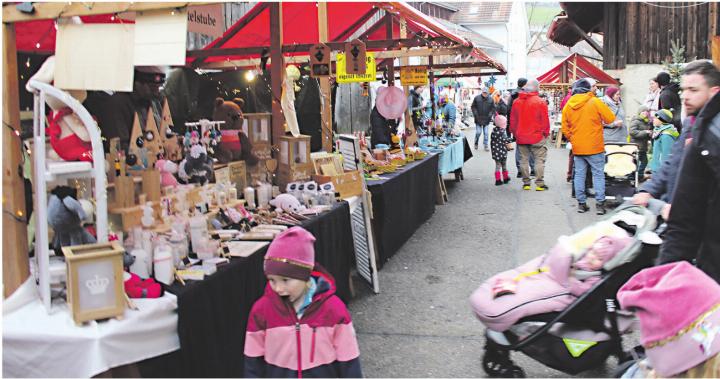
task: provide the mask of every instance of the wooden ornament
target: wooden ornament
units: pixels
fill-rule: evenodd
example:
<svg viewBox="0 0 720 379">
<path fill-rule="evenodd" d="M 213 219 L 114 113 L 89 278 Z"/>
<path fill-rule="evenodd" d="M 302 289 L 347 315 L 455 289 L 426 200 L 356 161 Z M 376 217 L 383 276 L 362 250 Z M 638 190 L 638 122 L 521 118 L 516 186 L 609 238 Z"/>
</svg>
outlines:
<svg viewBox="0 0 720 379">
<path fill-rule="evenodd" d="M 310 57 L 311 77 L 329 77 L 331 74 L 331 57 L 332 51 L 329 46 L 321 43 L 312 46 L 309 53 Z"/>
<path fill-rule="evenodd" d="M 146 196 L 147 200 L 152 201 L 159 201 L 161 197 L 161 175 L 159 171 L 152 169 L 147 169 L 142 174 L 142 191 Z"/>
<path fill-rule="evenodd" d="M 162 143 L 159 136 L 159 132 L 152 109 L 152 106 L 148 110 L 147 122 L 145 127 L 144 134 L 143 133 L 147 157 L 147 165 L 146 169 L 154 169 L 154 165 L 158 158 L 158 154 L 162 152 Z"/>
<path fill-rule="evenodd" d="M 358 39 L 352 41 L 345 44 L 346 70 L 346 74 L 366 74 L 366 46 L 364 42 Z"/>
<path fill-rule="evenodd" d="M 128 150 L 127 154 L 133 154 L 137 157 L 138 161 L 138 165 L 142 166 L 143 164 L 141 157 L 142 157 L 141 150 L 137 145 L 136 142 L 139 138 L 143 136 L 143 132 L 141 128 L 139 118 L 137 114 L 138 113 L 134 113 L 134 118 L 133 125 L 130 138 Z"/>
<path fill-rule="evenodd" d="M 162 146 L 164 150 L 165 158 L 172 161 L 178 161 L 182 159 L 182 151 L 180 146 L 178 137 L 172 130 L 173 122 L 172 117 L 167 99 L 165 99 L 163 103 L 162 118 L 159 130 L 160 134 L 160 139 L 162 142 Z M 169 134 L 168 129 L 171 133 Z"/>
</svg>

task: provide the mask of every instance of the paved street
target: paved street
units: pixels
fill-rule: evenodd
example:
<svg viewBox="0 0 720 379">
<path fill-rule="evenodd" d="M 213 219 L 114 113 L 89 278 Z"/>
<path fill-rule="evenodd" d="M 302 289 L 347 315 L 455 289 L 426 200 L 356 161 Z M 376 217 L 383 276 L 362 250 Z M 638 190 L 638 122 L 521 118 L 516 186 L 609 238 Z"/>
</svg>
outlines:
<svg viewBox="0 0 720 379">
<path fill-rule="evenodd" d="M 559 235 L 572 233 L 593 222 L 599 217 L 594 214 L 594 200 L 589 200 L 592 212 L 577 214 L 575 201 L 570 196 L 570 184 L 565 181 L 568 152 L 552 147 L 549 152 L 546 179 L 550 192 L 522 191 L 520 179 L 515 178 L 514 158 L 509 159 L 512 180 L 508 185 L 494 186 L 494 165 L 489 152 L 478 150 L 464 168 L 465 180 L 458 183 L 447 181 L 450 200 L 448 204 L 437 207 L 435 213 L 384 267 L 379 274 L 381 293 L 375 296 L 361 281 L 354 282 L 359 295 L 349 305 L 358 335 L 364 374 L 369 377 L 485 377 L 481 362 L 484 326 L 473 316 L 467 298 L 486 278 L 524 262 L 544 252 L 552 246 Z M 524 369 L 528 377 L 567 377 L 563 373 L 550 369 L 519 353 L 512 353 L 516 363 Z M 607 369 L 582 373 L 588 377 L 608 376 Z M 472 129 L 465 131 L 472 145 Z"/>
</svg>

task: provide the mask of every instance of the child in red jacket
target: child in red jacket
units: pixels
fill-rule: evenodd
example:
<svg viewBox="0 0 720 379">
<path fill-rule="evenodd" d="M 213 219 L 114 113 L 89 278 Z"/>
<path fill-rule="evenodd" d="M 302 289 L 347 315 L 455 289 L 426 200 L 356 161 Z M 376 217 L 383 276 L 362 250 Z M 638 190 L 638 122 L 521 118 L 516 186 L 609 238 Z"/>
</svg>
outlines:
<svg viewBox="0 0 720 379">
<path fill-rule="evenodd" d="M 314 261 L 314 236 L 301 227 L 293 227 L 277 236 L 270 246 L 265 257 L 264 269 L 268 282 L 264 295 L 255 303 L 251 311 L 246 332 L 244 371 L 244 377 L 362 377 L 359 359 L 359 350 L 351 318 L 345 305 L 335 294 L 335 286 L 333 277 Z"/>
</svg>

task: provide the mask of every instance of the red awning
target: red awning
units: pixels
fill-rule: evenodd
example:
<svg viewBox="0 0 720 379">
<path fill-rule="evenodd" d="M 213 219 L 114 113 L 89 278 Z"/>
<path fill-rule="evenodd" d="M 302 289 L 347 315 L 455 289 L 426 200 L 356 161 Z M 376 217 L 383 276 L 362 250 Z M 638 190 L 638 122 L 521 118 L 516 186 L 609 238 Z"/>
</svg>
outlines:
<svg viewBox="0 0 720 379">
<path fill-rule="evenodd" d="M 55 50 L 56 36 L 55 20 L 37 20 L 35 21 L 15 22 L 17 51 L 22 52 L 49 54 L 53 54 Z M 111 14 L 104 15 L 80 16 L 82 22 L 90 24 L 99 23 L 135 23 L 131 20 L 124 20 Z"/>
<path fill-rule="evenodd" d="M 598 81 L 599 84 L 610 85 L 619 85 L 619 82 L 599 68 L 595 66 L 586 59 L 578 54 L 574 53 L 566 58 L 557 65 L 544 74 L 537 78 L 540 84 L 570 84 L 579 78 L 590 77 Z"/>
</svg>

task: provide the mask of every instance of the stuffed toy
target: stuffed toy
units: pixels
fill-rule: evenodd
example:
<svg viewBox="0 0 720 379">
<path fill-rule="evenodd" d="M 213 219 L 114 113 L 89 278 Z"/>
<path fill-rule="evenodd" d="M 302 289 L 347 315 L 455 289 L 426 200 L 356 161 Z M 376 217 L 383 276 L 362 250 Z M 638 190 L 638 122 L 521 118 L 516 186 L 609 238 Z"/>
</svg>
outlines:
<svg viewBox="0 0 720 379">
<path fill-rule="evenodd" d="M 47 134 L 50 138 L 50 143 L 54 151 L 60 159 L 67 161 L 85 161 L 92 162 L 92 148 L 88 131 L 83 123 L 75 113 L 61 100 L 51 96 L 47 96 L 46 101 L 52 111 L 48 118 Z M 43 83 L 50 84 L 54 81 L 55 61 L 55 56 L 50 56 L 43 64 L 37 73 L 31 77 L 30 81 L 34 80 Z M 69 90 L 68 94 L 81 103 L 86 99 L 88 93 L 84 90 Z"/>
<path fill-rule="evenodd" d="M 82 221 L 87 217 L 82 205 L 77 199 L 77 192 L 75 188 L 64 186 L 58 186 L 52 190 L 48 203 L 48 222 L 54 231 L 54 236 L 52 245 L 56 252 L 60 252 L 62 247 L 77 245 L 96 243 L 96 239 L 82 227 Z"/>
<path fill-rule="evenodd" d="M 302 205 L 299 200 L 292 195 L 288 194 L 281 194 L 274 199 L 270 201 L 270 205 L 274 206 L 278 213 L 286 212 L 293 213 L 298 213 L 306 208 Z"/>
<path fill-rule="evenodd" d="M 241 98 L 236 98 L 231 101 L 226 101 L 220 97 L 215 100 L 215 106 L 213 116 L 213 121 L 225 121 L 221 126 L 221 137 L 219 145 L 215 152 L 215 156 L 220 163 L 225 163 L 240 160 L 244 160 L 249 165 L 256 165 L 259 159 L 253 154 L 251 142 L 242 130 L 243 122 L 243 115 L 241 107 L 245 104 Z"/>
<path fill-rule="evenodd" d="M 162 159 L 155 162 L 155 168 L 160 171 L 161 175 L 161 186 L 164 187 L 170 186 L 174 187 L 178 185 L 178 182 L 174 175 L 174 174 L 178 172 L 178 165 L 170 160 L 166 160 Z"/>
<path fill-rule="evenodd" d="M 152 278 L 149 278 L 144 280 L 134 273 L 125 273 L 130 275 L 124 282 L 124 289 L 129 298 L 157 298 L 162 297 L 164 292 L 162 286 Z"/>
<path fill-rule="evenodd" d="M 208 182 L 213 171 L 211 158 L 208 157 L 206 149 L 201 144 L 196 144 L 191 147 L 189 152 L 179 166 L 178 171 L 178 175 L 186 184 L 191 183 L 196 183 L 203 185 Z"/>
</svg>

